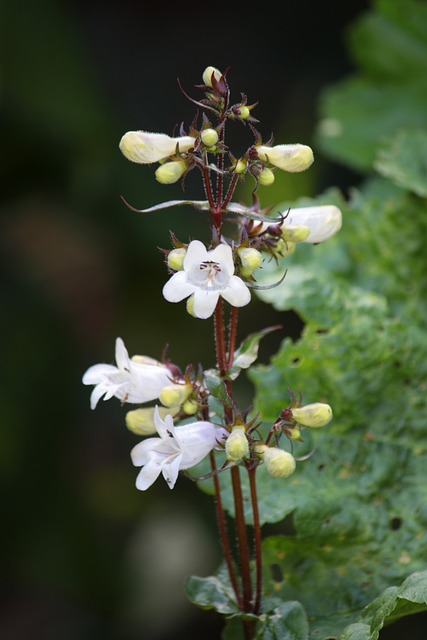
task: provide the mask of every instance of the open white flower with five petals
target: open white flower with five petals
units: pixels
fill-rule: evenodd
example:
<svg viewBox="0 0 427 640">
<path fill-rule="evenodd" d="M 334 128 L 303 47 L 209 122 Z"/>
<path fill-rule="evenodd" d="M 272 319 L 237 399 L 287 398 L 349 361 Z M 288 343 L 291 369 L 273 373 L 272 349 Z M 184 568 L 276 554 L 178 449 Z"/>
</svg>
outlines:
<svg viewBox="0 0 427 640">
<path fill-rule="evenodd" d="M 183 263 L 183 270 L 179 271 L 173 275 L 163 288 L 163 295 L 167 301 L 177 303 L 190 296 L 194 295 L 193 311 L 195 316 L 202 319 L 208 318 L 213 314 L 220 295 L 233 306 L 238 307 L 244 306 L 250 302 L 250 292 L 243 280 L 234 274 L 234 265 L 231 247 L 226 244 L 220 244 L 209 252 L 201 241 L 195 240 L 189 243 Z"/>
<path fill-rule="evenodd" d="M 142 359 L 146 362 L 137 362 L 130 358 L 121 338 L 117 338 L 115 354 L 117 366 L 109 364 L 97 364 L 90 367 L 85 373 L 82 380 L 85 385 L 95 385 L 90 398 L 91 408 L 94 410 L 102 395 L 106 401 L 114 396 L 123 402 L 134 403 L 144 403 L 158 398 L 162 389 L 171 384 L 171 375 L 167 367 L 149 358 Z"/>
<path fill-rule="evenodd" d="M 145 439 L 134 447 L 131 452 L 131 458 L 134 466 L 143 466 L 136 480 L 136 487 L 140 490 L 145 490 L 151 486 L 161 473 L 171 489 L 174 487 L 180 470 L 193 467 L 209 454 L 211 450 L 223 443 L 229 434 L 225 429 L 217 427 L 209 422 L 197 422 L 175 427 L 171 415 L 166 415 L 164 421 L 160 417 L 157 406 L 154 415 L 155 424 L 159 437 Z"/>
</svg>

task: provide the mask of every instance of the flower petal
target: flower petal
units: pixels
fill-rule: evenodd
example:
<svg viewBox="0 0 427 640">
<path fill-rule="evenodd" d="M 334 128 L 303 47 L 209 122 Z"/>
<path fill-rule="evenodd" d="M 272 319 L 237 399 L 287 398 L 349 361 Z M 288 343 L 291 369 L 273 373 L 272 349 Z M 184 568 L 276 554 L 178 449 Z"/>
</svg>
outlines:
<svg viewBox="0 0 427 640">
<path fill-rule="evenodd" d="M 119 373 L 117 367 L 109 364 L 97 364 L 92 366 L 84 373 L 82 380 L 83 384 L 88 385 L 97 384 L 102 381 L 107 377 L 112 375 L 116 375 Z"/>
<path fill-rule="evenodd" d="M 216 290 L 216 291 L 205 290 L 197 287 L 194 291 L 194 298 L 193 309 L 194 315 L 201 319 L 206 319 L 210 317 L 214 313 L 219 297 L 220 291 Z"/>
<path fill-rule="evenodd" d="M 128 352 L 126 348 L 122 339 L 118 337 L 116 340 L 115 355 L 117 365 L 119 369 L 124 370 L 129 370 L 129 363 L 130 361 Z"/>
<path fill-rule="evenodd" d="M 229 276 L 232 276 L 234 273 L 234 265 L 232 252 L 231 247 L 227 244 L 218 244 L 216 248 L 209 252 L 209 259 L 219 263 L 222 269 L 226 271 Z"/>
<path fill-rule="evenodd" d="M 163 476 L 167 483 L 170 489 L 173 489 L 179 474 L 179 469 L 182 468 L 180 465 L 182 457 L 182 453 L 180 453 L 175 455 L 171 461 L 166 463 L 162 465 L 162 472 Z"/>
<path fill-rule="evenodd" d="M 209 260 L 209 254 L 205 246 L 202 242 L 198 240 L 194 240 L 189 243 L 183 264 L 184 270 L 186 271 L 190 270 L 193 266 L 198 265 L 205 261 Z"/>
<path fill-rule="evenodd" d="M 188 274 L 184 271 L 179 271 L 172 275 L 168 281 L 164 286 L 162 292 L 165 299 L 170 302 L 176 303 L 191 295 L 195 290 L 195 286 L 188 281 Z"/>
<path fill-rule="evenodd" d="M 162 467 L 155 462 L 150 462 L 142 468 L 137 477 L 136 481 L 136 485 L 137 489 L 143 491 L 149 488 L 153 484 L 160 474 Z"/>
<path fill-rule="evenodd" d="M 241 307 L 246 305 L 250 302 L 251 296 L 249 288 L 245 284 L 242 279 L 237 276 L 232 276 L 226 288 L 220 292 L 221 296 L 230 304 L 235 307 Z"/>
</svg>

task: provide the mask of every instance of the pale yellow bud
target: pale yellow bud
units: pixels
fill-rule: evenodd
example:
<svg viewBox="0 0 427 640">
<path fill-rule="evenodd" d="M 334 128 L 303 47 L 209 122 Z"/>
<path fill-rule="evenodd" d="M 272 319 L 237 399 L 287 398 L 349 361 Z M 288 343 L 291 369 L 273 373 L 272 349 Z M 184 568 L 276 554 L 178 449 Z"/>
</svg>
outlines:
<svg viewBox="0 0 427 640">
<path fill-rule="evenodd" d="M 241 248 L 237 250 L 242 265 L 244 269 L 250 272 L 250 273 L 261 266 L 263 259 L 262 254 L 257 249 L 251 248 Z"/>
<path fill-rule="evenodd" d="M 258 176 L 258 183 L 264 186 L 270 186 L 274 183 L 275 179 L 275 177 L 274 172 L 270 169 L 266 167 L 261 172 Z"/>
<path fill-rule="evenodd" d="M 132 432 L 138 435 L 142 435 L 143 436 L 152 434 L 156 432 L 156 427 L 154 421 L 154 417 L 155 407 L 146 407 L 128 411 L 125 418 L 127 428 Z M 160 418 L 163 419 L 168 414 L 175 416 L 179 411 L 179 407 L 158 407 Z"/>
<path fill-rule="evenodd" d="M 194 312 L 194 294 L 187 299 L 186 306 L 186 308 L 188 313 L 195 318 L 197 318 L 196 314 Z"/>
<path fill-rule="evenodd" d="M 229 435 L 225 444 L 225 450 L 227 455 L 227 459 L 231 461 L 236 462 L 249 455 L 249 444 L 245 432 L 245 428 L 242 426 L 235 426 L 232 430 L 230 435 Z"/>
<path fill-rule="evenodd" d="M 289 437 L 292 439 L 299 439 L 301 435 L 300 429 L 298 427 L 294 427 L 289 430 Z"/>
<path fill-rule="evenodd" d="M 215 79 L 219 81 L 222 76 L 222 73 L 216 68 L 212 66 L 208 66 L 203 73 L 202 77 L 203 81 L 206 86 L 212 87 L 212 74 L 215 78 Z"/>
<path fill-rule="evenodd" d="M 159 394 L 159 398 L 162 404 L 167 407 L 181 406 L 187 399 L 192 392 L 192 384 L 172 384 L 163 388 Z"/>
<path fill-rule="evenodd" d="M 331 407 L 327 404 L 321 403 L 313 403 L 302 407 L 296 408 L 292 408 L 293 417 L 297 423 L 304 426 L 317 428 L 322 427 L 329 423 L 333 415 Z"/>
<path fill-rule="evenodd" d="M 238 160 L 234 168 L 234 170 L 237 174 L 241 174 L 245 172 L 247 167 L 246 162 L 242 160 Z"/>
<path fill-rule="evenodd" d="M 250 111 L 248 107 L 244 105 L 243 104 L 240 108 L 240 118 L 243 119 L 247 119 L 250 115 Z"/>
<path fill-rule="evenodd" d="M 295 252 L 296 244 L 291 242 L 286 242 L 280 237 L 274 249 L 274 253 L 279 257 L 286 257 L 291 255 Z"/>
<path fill-rule="evenodd" d="M 185 152 L 194 146 L 195 138 L 190 136 L 184 136 L 173 138 L 165 134 L 140 131 L 130 131 L 123 136 L 120 142 L 119 147 L 125 157 L 132 162 L 143 164 L 148 164 L 160 161 L 176 153 L 177 147 L 180 152 Z"/>
<path fill-rule="evenodd" d="M 159 166 L 155 173 L 155 176 L 158 182 L 162 184 L 172 184 L 176 182 L 183 176 L 187 168 L 185 160 L 179 160 L 177 161 L 167 162 Z"/>
<path fill-rule="evenodd" d="M 175 271 L 179 271 L 183 270 L 183 262 L 186 254 L 186 250 L 183 246 L 182 248 L 177 248 L 170 251 L 167 258 L 167 263 L 170 269 Z"/>
<path fill-rule="evenodd" d="M 213 129 L 209 128 L 204 130 L 203 130 L 201 134 L 201 139 L 204 144 L 208 147 L 214 147 L 218 141 L 219 137 L 217 132 Z"/>
<path fill-rule="evenodd" d="M 314 158 L 312 150 L 309 146 L 298 144 L 291 144 L 287 145 L 278 145 L 271 147 L 261 145 L 257 147 L 258 157 L 264 162 L 269 162 L 274 165 L 283 170 L 291 172 L 298 172 L 306 170 L 313 162 Z"/>
<path fill-rule="evenodd" d="M 290 476 L 295 470 L 296 464 L 295 458 L 288 452 L 275 447 L 269 447 L 265 445 L 257 445 L 255 448 L 255 453 L 263 459 L 267 471 L 271 476 L 283 478 Z"/>
<path fill-rule="evenodd" d="M 310 230 L 308 226 L 302 225 L 284 225 L 282 229 L 282 237 L 285 241 L 297 243 L 302 242 L 309 236 Z"/>
<path fill-rule="evenodd" d="M 188 399 L 183 403 L 182 408 L 185 414 L 189 415 L 193 415 L 196 414 L 199 408 L 199 405 L 197 401 L 193 399 Z"/>
</svg>

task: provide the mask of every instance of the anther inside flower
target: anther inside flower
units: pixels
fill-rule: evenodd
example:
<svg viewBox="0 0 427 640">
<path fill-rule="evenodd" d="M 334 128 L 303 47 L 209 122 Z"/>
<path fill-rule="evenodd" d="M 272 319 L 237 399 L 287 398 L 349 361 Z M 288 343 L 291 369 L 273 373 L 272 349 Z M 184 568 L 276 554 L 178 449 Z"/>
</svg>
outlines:
<svg viewBox="0 0 427 640">
<path fill-rule="evenodd" d="M 178 302 L 194 294 L 193 305 L 192 309 L 196 317 L 204 319 L 210 317 L 213 313 L 220 296 L 235 307 L 245 306 L 250 300 L 250 292 L 243 280 L 234 274 L 234 265 L 231 247 L 226 244 L 221 244 L 209 252 L 201 241 L 195 240 L 189 244 L 183 263 L 183 270 L 175 273 L 165 285 L 163 289 L 163 296 L 170 302 Z"/>
</svg>

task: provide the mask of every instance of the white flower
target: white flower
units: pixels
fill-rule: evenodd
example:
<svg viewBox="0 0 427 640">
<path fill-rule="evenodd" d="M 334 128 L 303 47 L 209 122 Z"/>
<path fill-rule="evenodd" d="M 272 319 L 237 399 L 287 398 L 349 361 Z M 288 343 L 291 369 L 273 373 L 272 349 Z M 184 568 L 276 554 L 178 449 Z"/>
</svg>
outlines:
<svg viewBox="0 0 427 640">
<path fill-rule="evenodd" d="M 173 418 L 168 413 L 162 421 L 156 406 L 154 418 L 157 431 L 160 437 L 151 438 L 144 440 L 133 448 L 131 452 L 131 458 L 134 466 L 143 466 L 136 480 L 136 487 L 140 490 L 145 490 L 150 487 L 161 473 L 171 489 L 175 486 L 179 470 L 190 468 L 197 464 L 226 438 L 228 434 L 224 429 L 215 427 L 211 422 L 196 422 L 174 428 Z"/>
<path fill-rule="evenodd" d="M 165 134 L 140 131 L 129 131 L 120 140 L 119 147 L 125 157 L 130 161 L 143 164 L 148 164 L 157 162 L 175 154 L 177 149 L 182 153 L 187 151 L 194 146 L 195 138 L 191 136 L 184 136 L 173 138 Z"/>
<path fill-rule="evenodd" d="M 238 307 L 244 306 L 250 302 L 250 291 L 241 278 L 234 275 L 234 267 L 232 251 L 228 244 L 219 244 L 215 249 L 208 251 L 202 242 L 195 240 L 189 244 L 183 263 L 183 270 L 175 273 L 165 285 L 163 289 L 163 295 L 167 301 L 176 303 L 194 294 L 192 309 L 196 317 L 205 319 L 212 316 L 220 295 L 233 306 Z"/>
<path fill-rule="evenodd" d="M 282 236 L 288 242 L 301 242 L 316 244 L 327 240 L 340 230 L 342 225 L 342 214 L 339 208 L 334 205 L 322 205 L 309 207 L 291 208 L 280 226 L 282 227 Z M 257 235 L 266 232 L 273 223 L 264 222 L 255 227 Z M 295 237 L 300 234 L 302 238 Z"/>
<path fill-rule="evenodd" d="M 271 147 L 263 145 L 256 147 L 259 159 L 264 162 L 268 162 L 281 169 L 290 172 L 298 172 L 306 170 L 312 164 L 314 160 L 312 149 L 309 146 L 300 144 L 283 144 Z"/>
<path fill-rule="evenodd" d="M 130 359 L 124 344 L 121 338 L 117 338 L 115 354 L 117 366 L 106 364 L 97 364 L 89 368 L 85 373 L 82 380 L 84 385 L 96 385 L 92 392 L 90 402 L 93 410 L 102 396 L 107 400 L 115 396 L 123 402 L 134 403 L 142 403 L 156 399 L 164 387 L 171 384 L 170 372 L 167 368 L 156 361 L 150 359 L 148 363 L 143 363 Z"/>
</svg>

